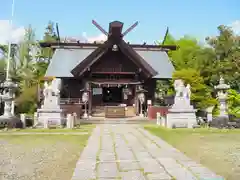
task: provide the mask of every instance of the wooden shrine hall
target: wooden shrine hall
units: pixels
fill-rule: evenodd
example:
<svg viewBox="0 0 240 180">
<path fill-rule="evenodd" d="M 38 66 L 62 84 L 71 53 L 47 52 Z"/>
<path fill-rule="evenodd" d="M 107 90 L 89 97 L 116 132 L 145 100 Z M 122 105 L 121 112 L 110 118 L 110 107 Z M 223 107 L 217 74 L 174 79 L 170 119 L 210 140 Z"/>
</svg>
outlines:
<svg viewBox="0 0 240 180">
<path fill-rule="evenodd" d="M 142 115 L 148 104 L 152 104 L 155 99 L 156 80 L 161 79 L 171 79 L 174 68 L 167 54 L 167 50 L 175 50 L 176 46 L 137 44 L 131 44 L 124 41 L 124 36 L 134 28 L 139 23 L 135 23 L 123 33 L 123 22 L 115 21 L 110 23 L 108 32 L 103 29 L 99 24 L 93 21 L 93 24 L 103 33 L 107 36 L 107 40 L 102 43 L 95 42 L 93 43 L 84 43 L 78 42 L 70 43 L 64 42 L 46 43 L 39 43 L 43 47 L 50 47 L 54 49 L 54 53 L 45 75 L 46 78 L 51 77 L 59 78 L 62 80 L 61 91 L 61 103 L 60 107 L 68 113 L 76 112 L 81 117 L 85 112 L 88 116 L 117 117 L 126 117 Z M 82 96 L 87 93 L 84 101 Z"/>
</svg>

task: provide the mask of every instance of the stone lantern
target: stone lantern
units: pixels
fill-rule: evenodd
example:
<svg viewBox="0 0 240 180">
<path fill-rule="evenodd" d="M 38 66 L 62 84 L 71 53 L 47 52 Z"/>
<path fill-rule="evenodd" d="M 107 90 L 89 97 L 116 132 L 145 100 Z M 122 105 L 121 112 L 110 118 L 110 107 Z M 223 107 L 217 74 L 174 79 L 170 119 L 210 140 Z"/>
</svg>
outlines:
<svg viewBox="0 0 240 180">
<path fill-rule="evenodd" d="M 10 80 L 12 79 L 7 79 L 5 82 L 0 85 L 3 90 L 3 92 L 0 96 L 1 100 L 4 101 L 4 113 L 1 117 L 0 115 L 0 123 L 3 123 L 11 126 L 14 127 L 21 121 L 13 115 L 15 114 L 12 114 L 12 104 L 15 96 L 15 92 L 18 87 L 19 86 Z"/>
<path fill-rule="evenodd" d="M 223 78 L 224 77 L 220 77 L 219 83 L 218 85 L 214 87 L 217 91 L 217 98 L 219 102 L 220 106 L 220 112 L 219 116 L 222 117 L 226 117 L 228 116 L 227 111 L 227 102 L 226 104 L 227 96 L 227 90 L 231 89 L 230 88 L 230 85 L 225 84 L 225 82 Z"/>
<path fill-rule="evenodd" d="M 138 101 L 140 104 L 140 111 L 139 115 L 140 117 L 144 117 L 143 110 L 143 106 L 145 102 L 145 94 L 147 91 L 146 90 L 141 87 L 143 86 L 139 86 L 137 90 L 137 97 Z"/>
</svg>

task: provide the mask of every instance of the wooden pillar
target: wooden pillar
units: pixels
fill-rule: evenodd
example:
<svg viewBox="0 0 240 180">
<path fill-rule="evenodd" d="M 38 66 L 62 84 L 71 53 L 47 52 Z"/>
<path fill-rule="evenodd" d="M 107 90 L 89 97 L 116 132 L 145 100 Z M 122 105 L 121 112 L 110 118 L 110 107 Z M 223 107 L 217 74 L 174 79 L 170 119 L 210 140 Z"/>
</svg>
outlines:
<svg viewBox="0 0 240 180">
<path fill-rule="evenodd" d="M 137 92 L 138 86 L 137 84 L 135 87 L 135 98 L 134 96 L 135 102 L 135 112 L 137 116 L 139 113 L 139 107 L 138 94 Z"/>
<path fill-rule="evenodd" d="M 92 86 L 88 81 L 88 88 L 89 96 L 88 109 L 88 113 L 91 117 L 92 111 Z"/>
<path fill-rule="evenodd" d="M 153 89 L 152 100 L 152 105 L 154 105 L 156 100 L 155 93 L 156 93 L 157 81 L 156 79 L 153 79 L 153 87 L 154 91 Z"/>
<path fill-rule="evenodd" d="M 43 94 L 42 89 L 40 85 L 40 80 L 37 85 L 37 95 L 38 95 L 37 99 L 38 97 L 37 102 L 37 107 L 40 108 L 42 104 L 42 100 L 43 96 L 42 98 Z"/>
</svg>

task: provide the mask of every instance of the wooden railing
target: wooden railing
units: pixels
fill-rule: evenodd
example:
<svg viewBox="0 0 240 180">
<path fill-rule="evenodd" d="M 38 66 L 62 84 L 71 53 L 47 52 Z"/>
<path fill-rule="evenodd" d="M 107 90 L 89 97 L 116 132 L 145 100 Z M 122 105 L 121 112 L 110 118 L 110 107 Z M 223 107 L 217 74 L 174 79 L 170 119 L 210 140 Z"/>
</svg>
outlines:
<svg viewBox="0 0 240 180">
<path fill-rule="evenodd" d="M 82 103 L 81 98 L 61 98 L 60 100 L 60 104 L 83 104 L 83 101 Z"/>
</svg>

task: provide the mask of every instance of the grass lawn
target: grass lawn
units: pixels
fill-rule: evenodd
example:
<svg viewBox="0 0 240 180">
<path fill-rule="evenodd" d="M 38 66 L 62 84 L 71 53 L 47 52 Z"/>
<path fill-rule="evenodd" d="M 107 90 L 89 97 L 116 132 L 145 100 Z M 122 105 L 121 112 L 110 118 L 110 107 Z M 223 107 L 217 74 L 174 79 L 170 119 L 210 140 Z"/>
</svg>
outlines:
<svg viewBox="0 0 240 180">
<path fill-rule="evenodd" d="M 178 149 L 194 160 L 204 165 L 209 168 L 213 171 L 220 175 L 224 176 L 228 180 L 240 180 L 240 129 L 232 130 L 206 129 L 167 129 L 154 125 L 148 125 L 143 128 L 149 131 L 155 135 L 160 137 L 164 140 Z"/>
<path fill-rule="evenodd" d="M 76 163 L 79 158 L 81 152 L 85 146 L 89 137 L 91 133 L 87 134 L 75 135 L 45 135 L 41 134 L 21 135 L 11 135 L 11 131 L 8 135 L 0 136 L 0 157 L 1 161 L 0 166 L 0 179 L 18 179 L 55 180 L 70 180 L 72 176 Z M 63 130 L 59 129 L 51 130 L 42 130 L 45 132 L 67 131 L 68 132 L 91 132 L 95 125 L 82 125 L 79 129 L 75 130 Z M 38 132 L 41 130 L 35 129 L 27 130 L 21 130 L 21 132 Z"/>
</svg>

